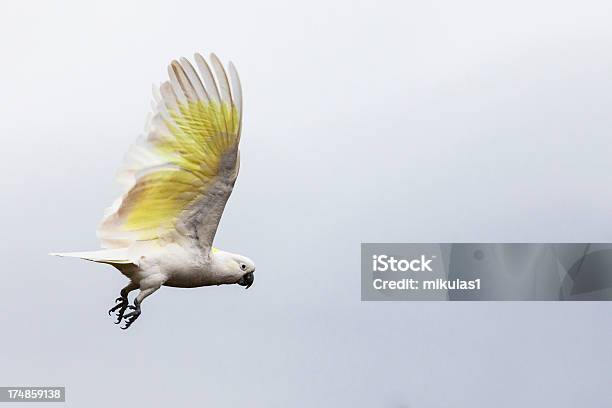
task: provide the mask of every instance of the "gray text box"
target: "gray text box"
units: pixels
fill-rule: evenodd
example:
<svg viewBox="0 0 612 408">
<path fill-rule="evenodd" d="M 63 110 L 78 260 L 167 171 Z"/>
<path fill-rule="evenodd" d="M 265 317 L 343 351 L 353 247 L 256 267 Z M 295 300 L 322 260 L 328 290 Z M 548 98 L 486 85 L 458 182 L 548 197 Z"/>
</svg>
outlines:
<svg viewBox="0 0 612 408">
<path fill-rule="evenodd" d="M 612 244 L 605 243 L 363 243 L 361 247 L 362 301 L 417 300 L 572 300 L 612 300 Z"/>
<path fill-rule="evenodd" d="M 0 387 L 0 402 L 65 402 L 65 387 L 45 387 L 23 386 L 15 386 L 13 387 Z"/>
</svg>

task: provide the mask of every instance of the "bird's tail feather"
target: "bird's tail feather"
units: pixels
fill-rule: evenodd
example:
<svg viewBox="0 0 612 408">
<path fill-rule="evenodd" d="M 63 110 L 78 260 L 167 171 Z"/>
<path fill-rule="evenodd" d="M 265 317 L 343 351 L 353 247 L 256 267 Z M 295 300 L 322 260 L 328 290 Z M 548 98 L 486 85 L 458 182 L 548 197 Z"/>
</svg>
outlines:
<svg viewBox="0 0 612 408">
<path fill-rule="evenodd" d="M 48 254 L 53 256 L 68 257 L 73 257 L 100 263 L 119 264 L 127 264 L 134 263 L 129 258 L 127 252 L 127 248 L 121 248 L 117 249 L 113 249 L 93 251 L 83 252 L 52 253 Z"/>
</svg>

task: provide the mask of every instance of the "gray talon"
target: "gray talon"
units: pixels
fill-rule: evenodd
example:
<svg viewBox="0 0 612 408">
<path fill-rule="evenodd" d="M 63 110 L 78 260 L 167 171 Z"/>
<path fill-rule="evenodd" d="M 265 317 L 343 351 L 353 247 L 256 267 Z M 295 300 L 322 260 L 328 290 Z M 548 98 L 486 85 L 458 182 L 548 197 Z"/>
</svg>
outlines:
<svg viewBox="0 0 612 408">
<path fill-rule="evenodd" d="M 126 322 L 126 324 L 123 328 L 122 326 L 121 329 L 125 330 L 129 328 L 132 324 L 141 314 L 140 303 L 135 298 L 134 302 L 134 306 L 130 305 L 126 307 L 129 307 L 133 311 L 127 314 L 122 316 L 124 321 Z"/>
<path fill-rule="evenodd" d="M 117 320 L 114 324 L 119 324 L 123 318 L 124 317 L 123 315 L 125 311 L 128 306 L 128 300 L 129 299 L 120 297 L 116 299 L 117 304 L 108 311 L 109 316 L 114 312 L 118 310 L 116 314 L 117 318 Z"/>
</svg>

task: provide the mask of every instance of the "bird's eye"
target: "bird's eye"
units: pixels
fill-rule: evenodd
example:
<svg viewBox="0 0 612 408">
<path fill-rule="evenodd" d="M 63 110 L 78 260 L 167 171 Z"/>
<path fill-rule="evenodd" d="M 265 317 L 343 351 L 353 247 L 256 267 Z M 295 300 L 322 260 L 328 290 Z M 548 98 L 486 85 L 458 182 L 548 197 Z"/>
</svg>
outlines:
<svg viewBox="0 0 612 408">
<path fill-rule="evenodd" d="M 246 264 L 241 264 L 240 267 L 242 270 L 246 270 Z"/>
</svg>

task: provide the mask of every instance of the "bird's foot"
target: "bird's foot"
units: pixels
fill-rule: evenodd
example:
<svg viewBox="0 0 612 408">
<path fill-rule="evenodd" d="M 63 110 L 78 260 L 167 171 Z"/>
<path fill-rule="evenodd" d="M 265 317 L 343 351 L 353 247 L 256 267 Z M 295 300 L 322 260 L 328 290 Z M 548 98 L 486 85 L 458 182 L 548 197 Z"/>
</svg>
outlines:
<svg viewBox="0 0 612 408">
<path fill-rule="evenodd" d="M 114 324 L 119 324 L 124 317 L 125 312 L 128 307 L 128 301 L 127 297 L 120 297 L 116 299 L 116 303 L 117 303 L 114 307 L 109 310 L 109 317 L 113 312 L 117 311 L 116 316 L 117 316 L 117 320 Z"/>
<path fill-rule="evenodd" d="M 123 316 L 123 318 L 126 323 L 125 327 L 120 327 L 124 330 L 129 328 L 132 324 L 141 314 L 141 312 L 140 303 L 135 298 L 134 303 L 134 305 L 128 305 L 129 309 L 133 311 Z"/>
</svg>

